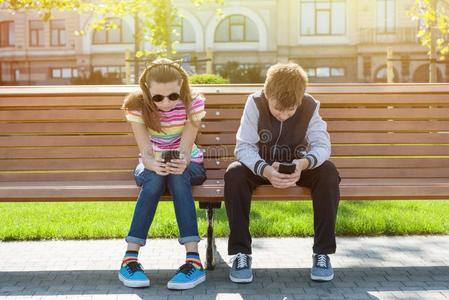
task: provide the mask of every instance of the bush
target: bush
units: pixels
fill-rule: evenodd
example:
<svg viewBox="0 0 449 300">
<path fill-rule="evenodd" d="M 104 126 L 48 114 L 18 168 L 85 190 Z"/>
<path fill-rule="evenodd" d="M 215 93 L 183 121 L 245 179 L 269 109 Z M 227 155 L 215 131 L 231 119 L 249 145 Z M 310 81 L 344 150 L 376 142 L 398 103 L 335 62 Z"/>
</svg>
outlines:
<svg viewBox="0 0 449 300">
<path fill-rule="evenodd" d="M 255 65 L 248 68 L 244 68 L 239 62 L 231 61 L 226 63 L 220 71 L 219 74 L 225 78 L 229 79 L 230 83 L 264 83 L 265 78 L 262 74 L 262 67 L 259 65 Z"/>
<path fill-rule="evenodd" d="M 104 85 L 111 84 L 122 84 L 122 79 L 120 78 L 112 78 L 103 76 L 103 74 L 99 71 L 95 71 L 90 73 L 89 77 L 85 78 L 79 77 L 75 77 L 71 79 L 71 84 L 76 85 L 97 85 L 106 84 Z"/>
<path fill-rule="evenodd" d="M 213 74 L 194 74 L 189 77 L 190 81 L 190 83 L 195 84 L 225 84 L 229 83 L 229 80 L 225 79 L 219 75 Z"/>
</svg>

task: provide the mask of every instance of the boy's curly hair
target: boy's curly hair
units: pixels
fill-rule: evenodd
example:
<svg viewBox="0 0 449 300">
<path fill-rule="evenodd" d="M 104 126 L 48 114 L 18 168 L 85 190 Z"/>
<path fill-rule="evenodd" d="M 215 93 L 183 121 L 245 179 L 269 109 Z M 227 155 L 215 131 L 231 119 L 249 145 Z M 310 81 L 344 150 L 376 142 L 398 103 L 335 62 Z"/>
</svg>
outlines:
<svg viewBox="0 0 449 300">
<path fill-rule="evenodd" d="M 275 108 L 282 111 L 291 109 L 298 105 L 301 105 L 302 101 L 308 81 L 307 75 L 301 66 L 295 63 L 279 63 L 272 66 L 268 69 L 266 79 L 264 85 L 264 92 L 268 100 L 276 101 Z"/>
</svg>

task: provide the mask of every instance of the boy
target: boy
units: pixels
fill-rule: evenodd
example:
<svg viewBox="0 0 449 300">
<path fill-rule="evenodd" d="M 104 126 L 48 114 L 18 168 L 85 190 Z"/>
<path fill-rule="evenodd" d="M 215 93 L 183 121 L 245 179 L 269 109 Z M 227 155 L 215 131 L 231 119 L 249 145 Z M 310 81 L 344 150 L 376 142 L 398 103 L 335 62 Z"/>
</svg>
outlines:
<svg viewBox="0 0 449 300">
<path fill-rule="evenodd" d="M 339 189 L 340 177 L 333 163 L 329 161 L 331 146 L 326 124 L 319 115 L 319 102 L 305 92 L 308 79 L 303 69 L 298 64 L 276 64 L 268 70 L 263 90 L 249 96 L 245 106 L 239 129 L 236 136 L 237 140 L 235 154 L 237 160 L 230 165 L 225 174 L 225 189 L 224 194 L 230 229 L 230 235 L 228 243 L 228 255 L 234 255 L 229 278 L 235 283 L 250 283 L 253 278 L 251 267 L 251 235 L 249 231 L 249 218 L 252 192 L 259 185 L 270 184 L 277 188 L 287 188 L 295 185 L 309 187 L 312 193 L 314 216 L 314 230 L 313 263 L 311 271 L 311 280 L 326 281 L 332 280 L 334 275 L 328 254 L 335 253 L 336 248 L 335 235 L 335 227 L 337 211 L 340 195 Z M 295 172 L 289 175 L 278 172 L 280 163 L 290 163 L 295 163 Z"/>
</svg>

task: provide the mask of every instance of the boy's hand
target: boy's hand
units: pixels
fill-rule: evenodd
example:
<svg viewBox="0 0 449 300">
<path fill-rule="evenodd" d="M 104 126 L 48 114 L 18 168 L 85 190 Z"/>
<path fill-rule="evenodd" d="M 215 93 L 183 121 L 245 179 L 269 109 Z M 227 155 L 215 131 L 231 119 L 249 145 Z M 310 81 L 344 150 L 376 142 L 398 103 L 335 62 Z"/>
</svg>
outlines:
<svg viewBox="0 0 449 300">
<path fill-rule="evenodd" d="M 293 162 L 291 162 L 296 164 L 296 167 L 295 172 L 291 174 L 291 179 L 293 183 L 292 186 L 296 185 L 296 184 L 299 180 L 301 176 L 302 171 L 306 169 L 309 163 L 307 159 L 296 159 L 298 160 L 293 160 Z"/>
<path fill-rule="evenodd" d="M 308 159 L 299 159 L 292 162 L 296 164 L 296 169 L 294 173 L 290 174 L 285 174 L 278 172 L 280 163 L 275 161 L 271 166 L 266 167 L 264 171 L 264 176 L 271 182 L 274 187 L 281 188 L 286 188 L 297 185 L 295 184 L 299 181 L 302 171 L 307 168 L 308 164 Z M 268 169 L 271 168 L 272 170 Z"/>
<path fill-rule="evenodd" d="M 287 188 L 291 186 L 296 183 L 292 181 L 291 175 L 279 173 L 277 169 L 279 167 L 279 163 L 275 162 L 272 166 L 268 166 L 264 169 L 263 176 L 267 178 L 273 186 L 273 187 L 280 188 Z"/>
<path fill-rule="evenodd" d="M 153 171 L 157 174 L 163 176 L 164 176 L 168 175 L 167 168 L 167 166 L 161 158 L 156 158 L 153 157 L 149 158 L 145 158 L 143 162 L 144 166 L 149 170 Z"/>
</svg>

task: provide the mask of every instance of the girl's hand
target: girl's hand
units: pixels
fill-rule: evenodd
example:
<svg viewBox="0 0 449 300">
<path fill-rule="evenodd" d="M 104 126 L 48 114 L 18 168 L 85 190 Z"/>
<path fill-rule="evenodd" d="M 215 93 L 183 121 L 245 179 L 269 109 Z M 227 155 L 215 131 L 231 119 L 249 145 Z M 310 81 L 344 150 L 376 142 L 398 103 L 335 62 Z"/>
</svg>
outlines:
<svg viewBox="0 0 449 300">
<path fill-rule="evenodd" d="M 167 164 L 166 164 L 163 162 L 165 161 L 160 158 L 157 159 L 153 157 L 151 158 L 146 158 L 143 163 L 146 169 L 153 171 L 157 174 L 163 176 L 164 176 L 168 175 Z"/>
<path fill-rule="evenodd" d="M 183 173 L 187 166 L 188 162 L 185 158 L 182 158 L 178 159 L 173 159 L 169 162 L 167 164 L 167 169 L 168 173 L 173 174 L 179 175 Z"/>
</svg>

